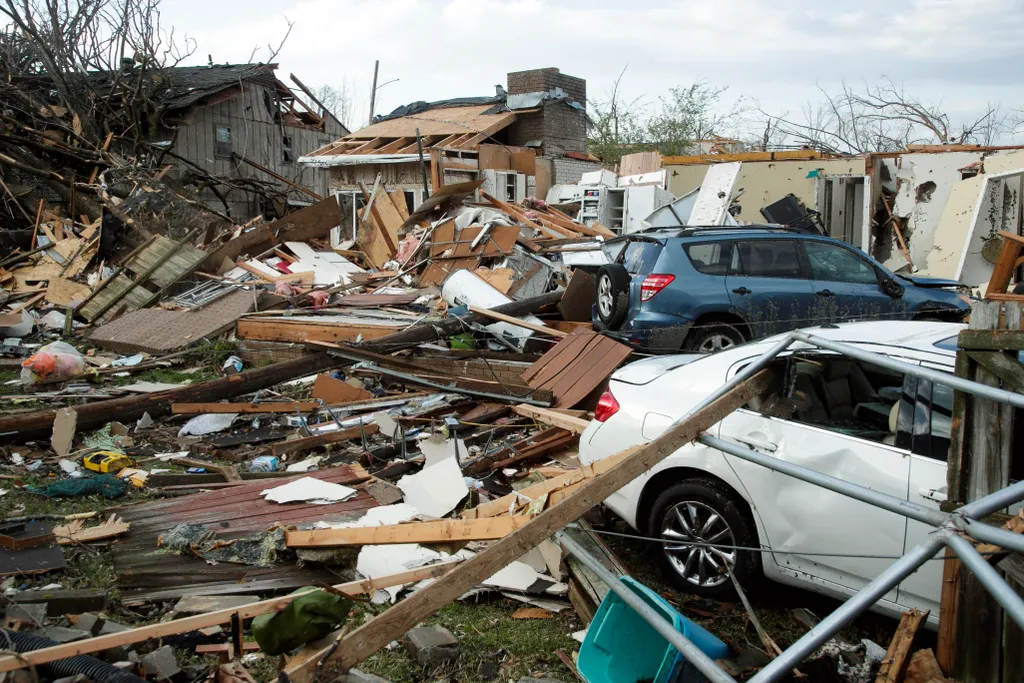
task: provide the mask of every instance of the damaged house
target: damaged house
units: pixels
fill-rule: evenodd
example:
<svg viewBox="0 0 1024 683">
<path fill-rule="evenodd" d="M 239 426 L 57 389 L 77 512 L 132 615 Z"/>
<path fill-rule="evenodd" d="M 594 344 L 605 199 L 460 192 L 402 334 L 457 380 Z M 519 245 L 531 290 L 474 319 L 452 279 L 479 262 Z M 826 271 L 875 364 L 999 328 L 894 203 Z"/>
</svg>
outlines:
<svg viewBox="0 0 1024 683">
<path fill-rule="evenodd" d="M 291 208 L 308 205 L 328 194 L 327 179 L 315 170 L 297 163 L 299 157 L 350 131 L 334 116 L 317 103 L 312 93 L 292 77 L 304 96 L 304 100 L 275 76 L 275 64 L 240 64 L 172 68 L 167 70 L 168 88 L 160 94 L 162 115 L 151 141 L 167 150 L 169 161 L 178 161 L 185 171 L 192 165 L 212 175 L 251 180 L 255 183 L 273 186 Z M 262 192 L 247 192 L 239 188 L 208 187 L 201 192 L 201 199 L 222 210 L 236 220 L 243 222 L 260 215 L 277 216 L 285 214 L 287 206 L 265 206 Z"/>
<path fill-rule="evenodd" d="M 371 187 L 379 173 L 385 186 L 403 191 L 409 211 L 418 207 L 425 197 L 445 185 L 483 179 L 482 190 L 504 201 L 515 202 L 527 196 L 544 197 L 551 186 L 577 182 L 584 173 L 599 169 L 601 165 L 586 152 L 586 80 L 560 73 L 557 67 L 509 73 L 506 87 L 497 86 L 495 96 L 452 99 L 432 103 L 416 102 L 399 108 L 371 124 L 307 155 L 298 161 L 311 168 L 328 168 L 330 193 L 341 195 L 346 207 L 346 216 L 355 222 L 355 214 L 364 201 L 362 186 Z"/>
<path fill-rule="evenodd" d="M 741 223 L 769 222 L 791 224 L 810 214 L 823 232 L 860 248 L 894 271 L 917 276 L 959 280 L 973 288 L 987 284 L 1002 245 L 1001 231 L 1019 235 L 1022 231 L 1021 193 L 1024 174 L 1024 147 L 944 146 L 912 146 L 906 150 L 842 158 L 811 150 L 664 157 L 669 190 L 681 198 L 713 186 L 732 215 Z"/>
</svg>

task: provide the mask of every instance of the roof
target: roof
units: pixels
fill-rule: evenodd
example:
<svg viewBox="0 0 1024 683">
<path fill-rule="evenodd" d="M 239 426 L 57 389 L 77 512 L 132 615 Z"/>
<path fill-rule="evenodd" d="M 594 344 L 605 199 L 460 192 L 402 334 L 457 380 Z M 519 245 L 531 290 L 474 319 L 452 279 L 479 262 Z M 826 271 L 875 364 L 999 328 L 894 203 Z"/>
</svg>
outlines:
<svg viewBox="0 0 1024 683">
<path fill-rule="evenodd" d="M 326 157 L 342 155 L 352 155 L 411 154 L 416 152 L 416 131 L 419 130 L 424 148 L 439 147 L 454 149 L 473 149 L 490 135 L 510 125 L 516 118 L 516 113 L 505 110 L 493 101 L 481 104 L 418 109 L 412 114 L 382 119 L 335 142 L 310 154 L 309 157 Z"/>
<path fill-rule="evenodd" d="M 204 98 L 245 82 L 254 82 L 269 86 L 275 86 L 278 82 L 275 76 L 276 64 L 227 64 L 220 65 L 177 67 L 169 69 L 169 90 L 160 97 L 161 104 L 172 109 L 188 107 Z"/>
</svg>

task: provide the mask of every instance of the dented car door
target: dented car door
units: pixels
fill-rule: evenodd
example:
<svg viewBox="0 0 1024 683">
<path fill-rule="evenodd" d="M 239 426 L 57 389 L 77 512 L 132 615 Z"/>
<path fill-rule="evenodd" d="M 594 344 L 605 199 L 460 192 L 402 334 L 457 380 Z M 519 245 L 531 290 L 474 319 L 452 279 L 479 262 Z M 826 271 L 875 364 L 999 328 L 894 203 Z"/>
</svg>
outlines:
<svg viewBox="0 0 1024 683">
<path fill-rule="evenodd" d="M 728 455 L 729 464 L 743 481 L 767 537 L 759 540 L 772 548 L 774 563 L 783 574 L 811 579 L 827 588 L 859 589 L 871 581 L 904 551 L 906 517 Z M 737 441 L 758 451 L 902 499 L 906 497 L 910 466 L 908 450 L 814 426 L 770 416 L 743 408 L 722 420 L 721 437 Z M 883 597 L 895 603 L 895 588 Z"/>
<path fill-rule="evenodd" d="M 726 284 L 732 309 L 748 322 L 755 338 L 783 332 L 809 325 L 808 321 L 815 298 L 810 283 L 801 265 L 795 241 L 758 239 L 745 242 L 737 242 Z"/>
</svg>

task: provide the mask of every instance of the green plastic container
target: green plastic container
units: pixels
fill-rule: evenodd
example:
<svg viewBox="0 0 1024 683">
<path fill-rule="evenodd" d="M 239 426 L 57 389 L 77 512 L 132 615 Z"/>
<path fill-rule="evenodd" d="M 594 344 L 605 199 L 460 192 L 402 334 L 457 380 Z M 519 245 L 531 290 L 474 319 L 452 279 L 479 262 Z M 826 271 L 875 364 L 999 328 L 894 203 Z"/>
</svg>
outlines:
<svg viewBox="0 0 1024 683">
<path fill-rule="evenodd" d="M 578 658 L 578 669 L 589 683 L 678 683 L 683 680 L 703 680 L 692 666 L 687 664 L 681 654 L 614 592 L 608 591 L 589 628 Z M 729 649 L 721 640 L 680 614 L 654 591 L 629 577 L 621 577 L 621 581 L 658 612 L 679 631 L 713 659 L 728 656 Z"/>
</svg>

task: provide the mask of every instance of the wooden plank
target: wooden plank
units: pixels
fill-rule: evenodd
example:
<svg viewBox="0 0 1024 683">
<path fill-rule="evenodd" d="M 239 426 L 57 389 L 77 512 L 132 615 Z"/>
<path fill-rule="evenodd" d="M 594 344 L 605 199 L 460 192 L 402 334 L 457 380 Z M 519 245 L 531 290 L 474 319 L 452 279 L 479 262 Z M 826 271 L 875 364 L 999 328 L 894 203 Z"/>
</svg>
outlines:
<svg viewBox="0 0 1024 683">
<path fill-rule="evenodd" d="M 543 423 L 553 425 L 580 435 L 589 425 L 591 421 L 568 415 L 560 411 L 522 404 L 513 407 L 513 411 L 520 415 L 531 418 Z"/>
<path fill-rule="evenodd" d="M 353 545 L 367 545 L 413 543 L 446 543 L 500 539 L 527 523 L 532 518 L 528 515 L 473 519 L 447 519 L 370 527 L 358 527 L 339 529 L 288 530 L 285 534 L 286 545 L 291 548 L 314 548 Z"/>
<path fill-rule="evenodd" d="M 816 150 L 799 150 L 795 151 L 763 152 L 754 152 L 727 154 L 709 154 L 678 156 L 665 156 L 662 160 L 662 166 L 699 164 L 722 163 L 735 161 L 748 162 L 790 160 L 810 160 L 822 158 L 830 158 L 832 155 L 824 155 Z"/>
<path fill-rule="evenodd" d="M 920 612 L 914 608 L 902 614 L 896 633 L 880 666 L 874 683 L 897 683 L 901 681 L 909 662 L 910 654 L 915 636 L 930 612 Z"/>
<path fill-rule="evenodd" d="M 958 619 L 957 615 L 959 603 L 960 578 L 962 570 L 960 560 L 952 550 L 947 546 L 944 557 L 938 631 L 936 647 L 937 658 L 944 671 L 953 671 L 956 661 L 956 631 Z"/>
<path fill-rule="evenodd" d="M 317 435 L 279 442 L 271 445 L 271 454 L 277 456 L 305 451 L 352 439 L 359 438 L 361 434 L 370 435 L 375 434 L 380 430 L 377 424 L 366 424 L 361 427 L 357 426 Z"/>
<path fill-rule="evenodd" d="M 569 333 L 564 332 L 542 325 L 518 318 L 494 312 L 489 309 L 470 304 L 468 307 L 471 312 L 496 320 L 501 321 L 553 337 L 562 338 L 569 336 Z"/>
<path fill-rule="evenodd" d="M 189 632 L 231 622 L 235 618 L 242 620 L 283 610 L 292 601 L 311 591 L 305 591 L 257 602 L 236 608 L 230 608 L 170 621 L 162 622 L 66 644 L 48 647 L 24 653 L 19 656 L 0 656 L 0 672 L 12 671 L 28 666 L 36 666 L 78 655 L 96 652 L 157 638 Z M 441 577 L 460 562 L 457 560 L 401 572 L 375 579 L 365 579 L 335 585 L 334 589 L 349 595 L 371 594 L 380 589 Z"/>
<path fill-rule="evenodd" d="M 86 527 L 82 519 L 73 520 L 65 525 L 54 527 L 53 532 L 59 545 L 69 545 L 113 538 L 129 531 L 131 525 L 112 514 L 106 521 L 98 525 Z"/>
<path fill-rule="evenodd" d="M 958 464 L 961 490 L 967 503 L 1008 486 L 1011 454 L 1013 407 L 969 394 L 966 398 L 963 429 L 965 442 L 961 446 L 961 458 Z M 972 572 L 961 571 L 959 586 L 955 652 L 956 666 L 953 672 L 956 677 L 981 683 L 1001 680 L 1001 655 L 1003 639 L 1003 610 Z M 1011 303 L 981 302 L 972 306 L 969 331 L 982 335 L 1020 334 L 1020 305 Z M 981 366 L 971 363 L 969 378 L 984 385 L 998 387 L 1002 380 Z M 1001 329 L 1004 308 L 1008 330 Z"/>
<path fill-rule="evenodd" d="M 958 345 L 960 349 L 975 350 L 990 350 L 994 351 L 1011 350 L 1024 350 L 1024 330 L 1016 329 L 977 329 L 973 328 L 961 331 L 958 336 Z"/>
<path fill-rule="evenodd" d="M 236 336 L 242 339 L 258 341 L 269 341 L 303 343 L 311 341 L 336 342 L 356 341 L 360 336 L 364 341 L 387 336 L 396 332 L 399 328 L 382 325 L 366 325 L 308 321 L 285 320 L 257 317 L 242 317 L 236 321 Z"/>
<path fill-rule="evenodd" d="M 360 183 L 361 189 L 379 233 L 389 251 L 389 256 L 393 256 L 397 251 L 398 231 L 403 222 L 401 218 L 387 194 L 383 189 L 378 190 L 378 197 L 376 202 L 370 202 L 370 194 L 365 185 Z"/>
<path fill-rule="evenodd" d="M 669 429 L 652 442 L 638 448 L 607 471 L 595 477 L 575 494 L 540 514 L 528 523 L 492 545 L 439 580 L 424 588 L 343 638 L 336 645 L 322 650 L 324 668 L 351 669 L 420 622 L 455 600 L 503 567 L 546 539 L 668 456 L 756 396 L 760 396 L 771 384 L 774 374 L 766 369 L 749 378 L 693 414 L 690 418 Z M 284 672 L 293 683 L 311 683 L 318 667 L 314 664 L 286 668 Z"/>
<path fill-rule="evenodd" d="M 319 374 L 315 380 L 311 394 L 312 398 L 322 400 L 328 405 L 369 400 L 373 398 L 372 394 L 364 389 L 358 388 L 346 382 L 332 377 L 328 374 Z"/>
<path fill-rule="evenodd" d="M 911 658 L 906 671 L 905 683 L 946 683 L 947 681 L 932 649 L 917 650 Z"/>
<path fill-rule="evenodd" d="M 409 217 L 408 203 L 407 203 L 405 191 L 400 189 L 397 189 L 388 193 L 388 195 L 396 209 L 403 222 Z"/>
<path fill-rule="evenodd" d="M 304 402 L 290 401 L 292 402 L 269 402 L 260 404 L 244 403 L 178 403 L 172 404 L 171 409 L 172 414 L 189 415 L 194 415 L 211 413 L 218 414 L 229 414 L 233 413 L 248 414 L 310 412 L 316 409 L 320 405 L 316 401 Z"/>
<path fill-rule="evenodd" d="M 528 383 L 535 381 L 542 382 L 549 380 L 551 376 L 544 374 L 544 370 L 550 365 L 565 364 L 572 358 L 576 357 L 596 335 L 592 333 L 583 332 L 579 333 L 574 332 L 549 350 L 536 362 L 523 372 L 522 379 Z"/>
<path fill-rule="evenodd" d="M 510 170 L 511 166 L 512 155 L 504 145 L 484 144 L 478 145 L 478 159 L 479 169 Z"/>
</svg>

